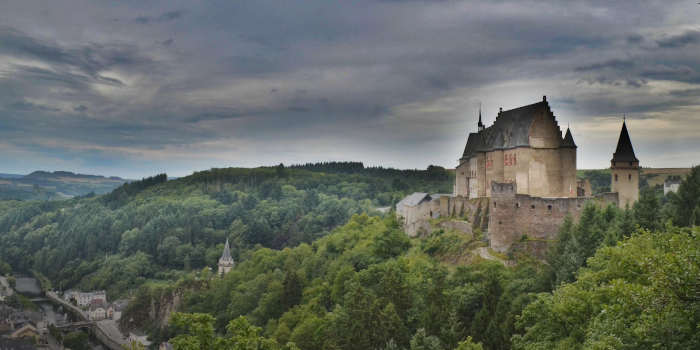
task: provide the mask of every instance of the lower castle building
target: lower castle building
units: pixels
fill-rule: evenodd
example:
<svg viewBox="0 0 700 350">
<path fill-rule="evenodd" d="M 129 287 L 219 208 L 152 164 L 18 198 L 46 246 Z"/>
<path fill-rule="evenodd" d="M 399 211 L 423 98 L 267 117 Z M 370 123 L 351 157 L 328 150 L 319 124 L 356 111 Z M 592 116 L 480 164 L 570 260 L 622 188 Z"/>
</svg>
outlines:
<svg viewBox="0 0 700 350">
<path fill-rule="evenodd" d="M 463 218 L 472 225 L 451 223 L 451 227 L 460 227 L 463 232 L 478 227 L 484 229 L 492 249 L 505 253 L 525 236 L 533 242 L 543 242 L 556 239 L 560 225 L 567 216 L 578 219 L 586 201 L 594 201 L 603 205 L 613 204 L 622 207 L 631 206 L 639 197 L 639 161 L 635 156 L 625 121 L 611 162 L 611 192 L 592 195 L 589 182 L 576 180 L 576 157 L 577 147 L 569 128 L 562 138 L 562 132 L 545 96 L 542 101 L 507 111 L 500 110 L 493 125 L 485 128 L 480 113 L 476 132 L 469 134 L 464 151 L 455 172 L 454 194 L 438 194 L 414 193 L 397 204 L 396 211 L 409 235 L 414 236 L 431 231 L 430 219 L 445 217 L 456 217 Z"/>
</svg>

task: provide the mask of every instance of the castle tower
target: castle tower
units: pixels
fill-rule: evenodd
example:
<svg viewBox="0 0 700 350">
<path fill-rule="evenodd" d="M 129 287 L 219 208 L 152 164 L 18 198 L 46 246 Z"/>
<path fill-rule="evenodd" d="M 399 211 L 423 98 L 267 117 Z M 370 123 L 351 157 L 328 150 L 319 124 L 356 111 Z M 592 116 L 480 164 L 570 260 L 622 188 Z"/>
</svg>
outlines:
<svg viewBox="0 0 700 350">
<path fill-rule="evenodd" d="M 619 206 L 622 208 L 633 205 L 639 198 L 639 161 L 635 156 L 633 148 L 628 132 L 625 121 L 623 121 L 622 129 L 618 141 L 616 150 L 611 161 L 611 192 L 618 192 Z"/>
<path fill-rule="evenodd" d="M 227 238 L 225 245 L 222 255 L 218 263 L 218 274 L 223 275 L 229 272 L 233 268 L 234 264 L 233 258 L 231 257 L 229 243 Z"/>
<path fill-rule="evenodd" d="M 577 146 L 574 141 L 570 128 L 568 128 L 560 146 L 560 153 L 559 151 L 561 165 L 562 187 L 562 197 L 577 197 L 578 193 L 577 186 L 576 168 L 577 156 Z"/>
</svg>

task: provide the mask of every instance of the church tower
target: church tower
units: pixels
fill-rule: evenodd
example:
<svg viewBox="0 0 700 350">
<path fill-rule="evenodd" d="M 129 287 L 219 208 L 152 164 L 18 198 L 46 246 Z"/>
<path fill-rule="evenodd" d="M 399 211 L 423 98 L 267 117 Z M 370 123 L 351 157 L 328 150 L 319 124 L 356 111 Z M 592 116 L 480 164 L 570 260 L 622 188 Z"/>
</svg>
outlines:
<svg viewBox="0 0 700 350">
<path fill-rule="evenodd" d="M 619 206 L 624 209 L 627 206 L 631 207 L 639 198 L 639 161 L 636 157 L 633 148 L 626 125 L 624 120 L 621 130 L 616 150 L 611 161 L 611 192 L 618 192 Z"/>
<path fill-rule="evenodd" d="M 222 255 L 218 263 L 218 274 L 222 276 L 227 273 L 233 268 L 234 264 L 233 258 L 231 256 L 230 252 L 230 248 L 228 239 L 227 238 L 225 245 Z"/>
</svg>

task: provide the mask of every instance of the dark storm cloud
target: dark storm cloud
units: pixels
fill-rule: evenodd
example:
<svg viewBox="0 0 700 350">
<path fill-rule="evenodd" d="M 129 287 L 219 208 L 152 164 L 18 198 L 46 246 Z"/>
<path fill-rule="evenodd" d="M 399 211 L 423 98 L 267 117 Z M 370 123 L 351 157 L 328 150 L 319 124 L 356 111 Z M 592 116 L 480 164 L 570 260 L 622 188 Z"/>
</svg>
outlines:
<svg viewBox="0 0 700 350">
<path fill-rule="evenodd" d="M 127 169 L 123 176 L 147 175 L 149 170 L 129 166 L 128 158 L 139 164 L 157 159 L 168 165 L 178 158 L 178 174 L 204 166 L 271 164 L 332 159 L 356 159 L 402 167 L 420 167 L 432 163 L 453 167 L 480 101 L 484 103 L 485 119 L 491 123 L 499 106 L 510 108 L 548 95 L 557 115 L 582 126 L 595 118 L 628 112 L 650 121 L 663 112 L 686 110 L 677 125 L 692 125 L 689 112 L 700 109 L 696 91 L 700 85 L 700 48 L 695 20 L 700 13 L 681 1 L 434 1 L 364 0 L 351 2 L 254 0 L 201 2 L 182 1 L 119 2 L 111 4 L 67 2 L 63 7 L 44 12 L 28 2 L 10 2 L 0 7 L 0 138 L 34 154 L 45 152 L 85 155 L 86 162 L 97 162 L 98 154 Z M 583 151 L 589 143 L 584 135 L 576 139 Z M 86 15 L 76 18 L 76 8 Z"/>
</svg>

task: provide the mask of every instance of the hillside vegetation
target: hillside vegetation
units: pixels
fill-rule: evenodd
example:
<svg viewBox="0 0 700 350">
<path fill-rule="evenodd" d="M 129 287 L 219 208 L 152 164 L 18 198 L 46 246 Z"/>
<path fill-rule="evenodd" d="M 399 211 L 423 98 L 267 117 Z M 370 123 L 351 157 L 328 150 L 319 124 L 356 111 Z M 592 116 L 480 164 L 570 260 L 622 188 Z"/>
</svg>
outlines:
<svg viewBox="0 0 700 350">
<path fill-rule="evenodd" d="M 364 212 L 372 213 L 375 207 L 390 206 L 408 193 L 415 191 L 444 192 L 452 188 L 453 176 L 442 168 L 433 167 L 429 170 L 398 170 L 378 168 L 364 168 L 361 163 L 326 163 L 287 168 L 282 166 L 251 169 L 229 168 L 198 172 L 190 176 L 170 181 L 164 174 L 124 185 L 104 196 L 89 196 L 60 201 L 0 201 L 0 260 L 20 272 L 39 271 L 51 280 L 56 288 L 106 289 L 111 298 L 124 294 L 148 280 L 172 280 L 189 270 L 215 265 L 227 237 L 232 241 L 234 258 L 238 261 L 240 252 L 258 245 L 277 249 L 312 241 L 344 223 L 354 214 Z"/>
<path fill-rule="evenodd" d="M 679 194 L 661 198 L 652 190 L 644 190 L 639 202 L 630 211 L 612 207 L 600 208 L 588 203 L 578 222 L 567 221 L 561 228 L 560 240 L 551 247 L 546 263 L 520 257 L 518 266 L 510 268 L 496 262 L 473 260 L 470 265 L 454 267 L 443 262 L 453 246 L 469 246 L 470 238 L 443 231 L 433 232 L 428 239 L 408 239 L 392 216 L 383 218 L 358 215 L 332 233 L 309 244 L 281 250 L 257 249 L 246 252 L 234 270 L 221 279 L 211 276 L 208 271 L 185 276 L 176 284 L 144 284 L 126 314 L 143 328 L 152 325 L 147 309 L 172 292 L 182 296 L 183 303 L 169 327 L 150 329 L 156 340 L 173 339 L 177 349 L 203 349 L 207 346 L 185 347 L 186 342 L 199 338 L 200 344 L 240 342 L 243 335 L 255 333 L 255 341 L 281 345 L 291 342 L 302 349 L 494 349 L 661 348 L 696 348 L 700 344 L 696 329 L 700 321 L 700 285 L 696 284 L 700 267 L 697 223 L 700 211 L 700 168 L 695 168 L 681 187 Z M 200 329 L 212 330 L 204 335 Z"/>
</svg>

